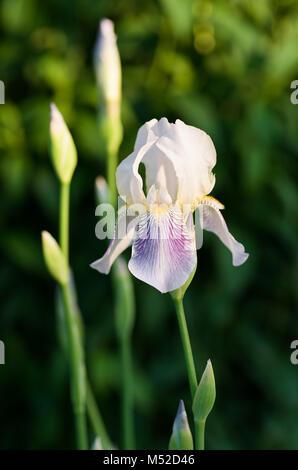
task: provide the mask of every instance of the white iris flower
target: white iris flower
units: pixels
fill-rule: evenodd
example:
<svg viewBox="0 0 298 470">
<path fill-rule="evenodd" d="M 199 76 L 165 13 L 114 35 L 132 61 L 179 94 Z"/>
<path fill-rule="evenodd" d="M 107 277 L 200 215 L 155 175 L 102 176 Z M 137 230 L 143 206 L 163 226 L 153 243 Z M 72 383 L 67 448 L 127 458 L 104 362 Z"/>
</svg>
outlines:
<svg viewBox="0 0 298 470">
<path fill-rule="evenodd" d="M 128 265 L 129 269 L 134 276 L 158 289 L 162 293 L 174 290 L 182 286 L 189 278 L 197 263 L 196 249 L 201 247 L 202 240 L 201 233 L 202 228 L 215 233 L 231 252 L 234 266 L 238 266 L 244 263 L 248 257 L 243 246 L 231 234 L 220 211 L 224 208 L 222 204 L 208 195 L 214 187 L 215 177 L 212 170 L 216 163 L 216 150 L 210 137 L 202 130 L 189 126 L 178 120 L 173 124 L 164 118 L 158 121 L 154 119 L 144 124 L 138 131 L 133 153 L 123 160 L 118 167 L 116 176 L 119 195 L 126 203 L 120 210 L 113 239 L 103 257 L 90 265 L 99 272 L 107 274 L 116 258 L 132 244 L 132 255 Z M 128 215 L 130 223 L 124 236 L 119 236 L 119 228 L 124 212 Z M 139 170 L 141 162 L 146 167 L 146 181 L 142 180 Z M 193 214 L 199 215 L 199 223 L 193 224 Z"/>
</svg>

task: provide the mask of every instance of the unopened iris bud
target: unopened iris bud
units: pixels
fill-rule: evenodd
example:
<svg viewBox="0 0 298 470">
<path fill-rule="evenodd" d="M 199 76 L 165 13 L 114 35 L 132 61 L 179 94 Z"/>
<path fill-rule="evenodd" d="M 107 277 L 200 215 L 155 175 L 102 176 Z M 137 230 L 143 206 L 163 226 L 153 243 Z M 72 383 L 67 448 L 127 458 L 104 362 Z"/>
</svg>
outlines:
<svg viewBox="0 0 298 470">
<path fill-rule="evenodd" d="M 92 450 L 103 450 L 102 443 L 101 439 L 98 437 L 96 437 L 93 442 L 91 449 Z"/>
<path fill-rule="evenodd" d="M 68 282 L 69 276 L 69 268 L 60 247 L 56 241 L 51 234 L 46 231 L 42 231 L 42 246 L 44 259 L 47 267 L 50 273 L 59 284 L 64 285 Z"/>
<path fill-rule="evenodd" d="M 193 440 L 191 432 L 189 425 L 185 408 L 183 400 L 180 401 L 177 414 L 174 422 L 173 429 L 169 444 L 169 450 L 193 450 Z"/>
<path fill-rule="evenodd" d="M 210 360 L 208 360 L 205 370 L 202 376 L 194 397 L 193 404 L 193 412 L 195 421 L 200 422 L 205 422 L 214 405 L 216 395 L 215 380 L 212 365 Z"/>
<path fill-rule="evenodd" d="M 50 147 L 53 164 L 58 177 L 62 183 L 70 183 L 77 164 L 77 153 L 76 148 L 69 130 L 61 114 L 55 104 L 53 102 L 50 106 L 51 113 L 50 128 Z"/>
<path fill-rule="evenodd" d="M 102 176 L 98 176 L 95 181 L 95 195 L 97 203 L 100 204 L 108 203 L 109 201 L 109 189 L 106 181 L 104 177 Z"/>
<path fill-rule="evenodd" d="M 94 63 L 96 76 L 98 85 L 107 106 L 108 114 L 116 116 L 120 115 L 121 89 L 121 65 L 119 52 L 117 46 L 117 39 L 114 30 L 114 25 L 112 21 L 108 19 L 102 19 L 99 24 L 99 30 L 94 53 Z"/>
</svg>

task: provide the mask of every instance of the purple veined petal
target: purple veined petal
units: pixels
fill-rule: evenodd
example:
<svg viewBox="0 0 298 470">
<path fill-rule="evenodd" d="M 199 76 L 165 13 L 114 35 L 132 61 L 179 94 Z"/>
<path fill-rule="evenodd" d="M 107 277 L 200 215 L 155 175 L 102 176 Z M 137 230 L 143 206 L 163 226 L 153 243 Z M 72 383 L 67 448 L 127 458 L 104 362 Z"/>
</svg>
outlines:
<svg viewBox="0 0 298 470">
<path fill-rule="evenodd" d="M 132 251 L 132 256 L 128 265 L 130 272 L 139 279 L 151 285 L 163 293 L 174 290 L 182 286 L 188 279 L 196 264 L 196 254 L 193 233 L 189 232 L 183 219 L 183 214 L 177 206 L 173 206 L 168 210 L 152 210 L 147 212 L 139 217 L 137 229 L 137 237 L 133 244 Z"/>
<path fill-rule="evenodd" d="M 101 258 L 91 264 L 90 267 L 104 274 L 108 274 L 110 270 L 113 263 L 120 254 L 132 244 L 134 237 L 135 232 L 135 228 L 138 222 L 138 217 L 127 217 L 127 226 L 123 227 L 122 223 L 124 222 L 124 215 L 117 220 L 113 236 L 105 253 Z"/>
<path fill-rule="evenodd" d="M 220 214 L 219 206 L 208 202 L 199 205 L 199 209 L 201 213 L 201 218 L 203 226 L 203 229 L 214 233 L 231 252 L 234 266 L 239 266 L 243 264 L 248 258 L 249 254 L 245 253 L 245 249 L 243 245 L 237 241 L 229 231 L 226 223 L 221 213 Z"/>
</svg>

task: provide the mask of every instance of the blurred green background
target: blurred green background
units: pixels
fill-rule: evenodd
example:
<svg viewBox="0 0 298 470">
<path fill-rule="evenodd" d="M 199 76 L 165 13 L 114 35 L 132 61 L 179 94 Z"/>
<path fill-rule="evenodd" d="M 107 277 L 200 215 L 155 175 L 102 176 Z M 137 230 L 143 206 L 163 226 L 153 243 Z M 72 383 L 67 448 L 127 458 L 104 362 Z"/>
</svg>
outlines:
<svg viewBox="0 0 298 470">
<path fill-rule="evenodd" d="M 91 270 L 88 265 L 103 253 L 106 245 L 95 238 L 94 178 L 105 171 L 104 145 L 99 138 L 96 116 L 97 96 L 91 56 L 100 18 L 108 17 L 115 21 L 123 67 L 123 119 L 125 136 L 121 149 L 121 159 L 131 152 L 138 127 L 153 117 L 179 118 L 208 132 L 214 140 L 218 152 L 217 181 L 213 195 L 226 205 L 225 217 L 231 231 L 252 256 L 241 268 L 232 268 L 230 252 L 211 234 L 205 233 L 204 246 L 198 254 L 198 271 L 184 301 L 196 361 L 200 374 L 210 356 L 214 367 L 217 385 L 217 401 L 207 424 L 207 449 L 298 449 L 298 367 L 290 363 L 290 342 L 297 338 L 298 262 L 297 126 L 298 107 L 290 103 L 290 82 L 298 77 L 298 3 L 294 0 L 231 1 L 183 0 L 68 0 L 1 0 L 0 5 L 0 78 L 6 84 L 6 104 L 0 106 L 1 239 L 0 287 L 1 291 L 0 338 L 6 345 L 6 366 L 0 366 L 0 447 L 14 449 L 72 448 L 74 441 L 73 419 L 69 398 L 67 366 L 57 338 L 54 296 L 56 287 L 46 271 L 41 254 L 40 231 L 46 229 L 57 236 L 58 186 L 48 154 L 49 102 L 56 101 L 72 131 L 79 153 L 79 163 L 72 185 L 71 220 L 71 258 L 86 328 L 86 352 L 90 377 L 107 426 L 114 441 L 120 443 L 119 359 L 114 326 L 111 278 Z M 183 397 L 190 416 L 188 385 L 176 319 L 170 297 L 136 280 L 137 314 L 133 340 L 138 448 L 166 448 L 179 399 Z"/>
</svg>

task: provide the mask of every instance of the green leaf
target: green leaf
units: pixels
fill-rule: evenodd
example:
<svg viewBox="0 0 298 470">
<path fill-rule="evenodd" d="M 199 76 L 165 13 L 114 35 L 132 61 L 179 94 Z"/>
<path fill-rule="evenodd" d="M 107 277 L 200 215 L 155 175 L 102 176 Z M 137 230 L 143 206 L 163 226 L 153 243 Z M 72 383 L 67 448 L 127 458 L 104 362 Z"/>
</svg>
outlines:
<svg viewBox="0 0 298 470">
<path fill-rule="evenodd" d="M 193 404 L 193 408 L 192 406 L 195 421 L 205 421 L 212 409 L 214 404 L 216 395 L 215 380 L 212 365 L 210 360 L 208 360 L 205 370 L 202 376 L 194 397 Z"/>
</svg>

